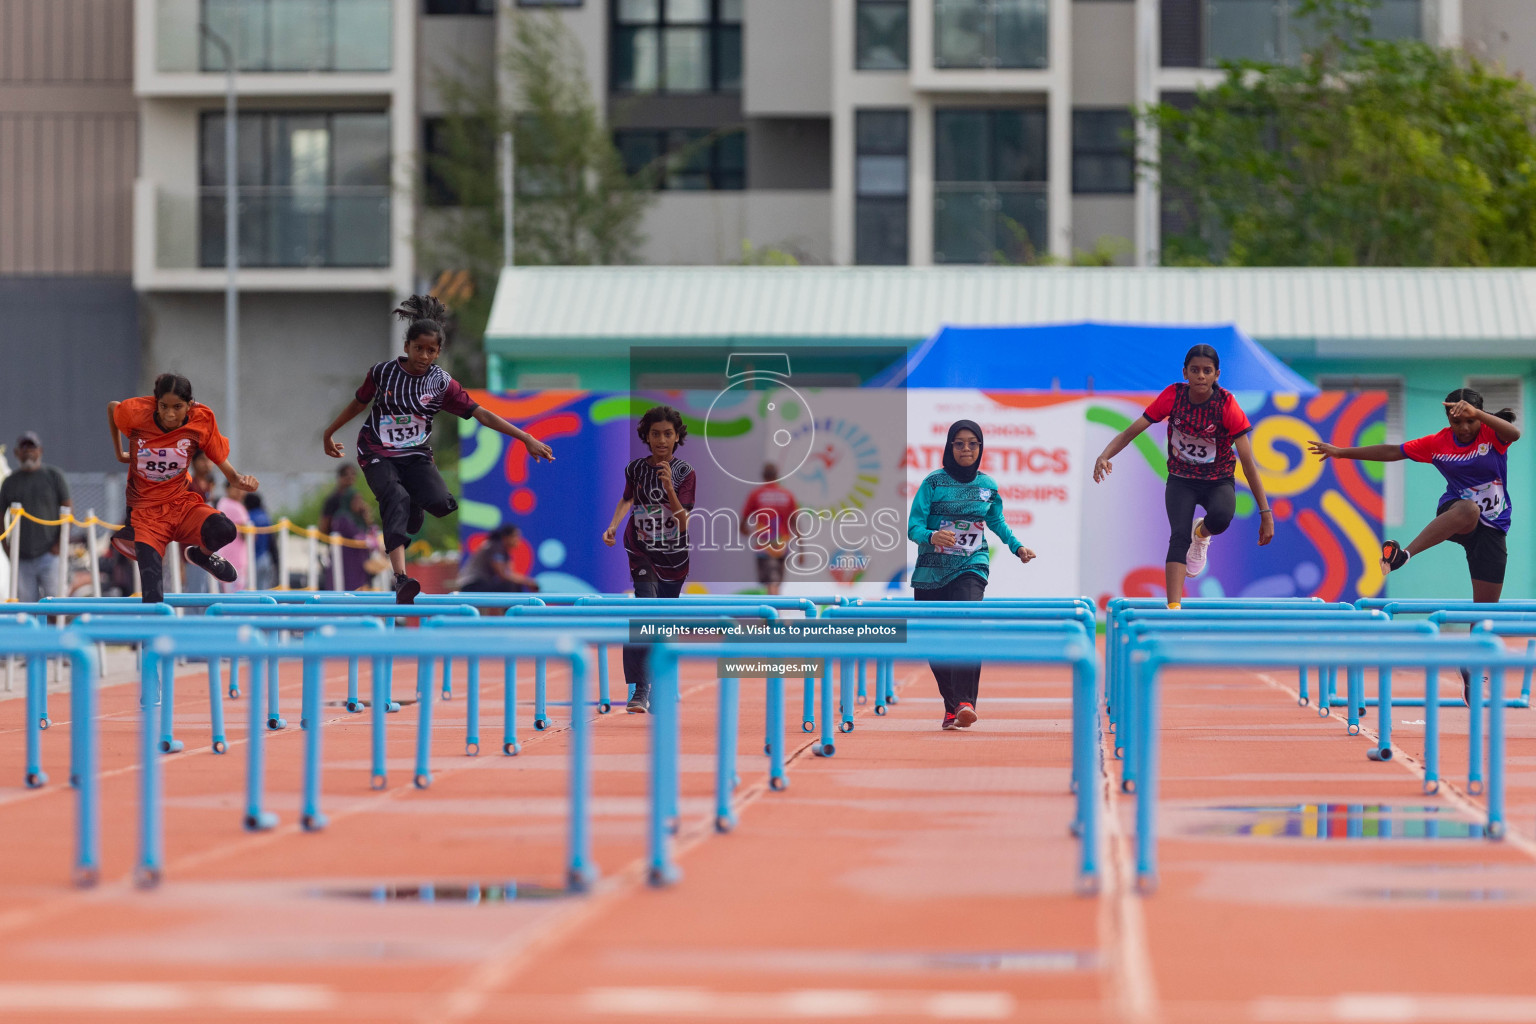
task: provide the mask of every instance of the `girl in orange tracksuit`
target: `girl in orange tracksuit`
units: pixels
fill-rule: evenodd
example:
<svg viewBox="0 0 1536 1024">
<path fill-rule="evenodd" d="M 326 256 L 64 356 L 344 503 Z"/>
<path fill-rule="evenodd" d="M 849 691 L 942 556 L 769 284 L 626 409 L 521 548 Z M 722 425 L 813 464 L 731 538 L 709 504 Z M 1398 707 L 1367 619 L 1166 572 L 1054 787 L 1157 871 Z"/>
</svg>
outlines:
<svg viewBox="0 0 1536 1024">
<path fill-rule="evenodd" d="M 214 552 L 235 540 L 237 531 L 232 521 L 209 504 L 190 486 L 188 470 L 199 451 L 219 467 L 228 483 L 249 492 L 259 488 L 256 478 L 238 473 L 229 463 L 229 446 L 208 406 L 193 402 L 191 383 L 183 376 L 162 373 L 155 381 L 153 397 L 143 396 L 109 404 L 109 422 L 114 452 L 119 462 L 129 464 L 127 495 L 128 523 L 111 538 L 115 548 L 126 557 L 139 561 L 143 601 L 156 604 L 163 599 L 163 557 L 167 543 L 181 543 L 185 559 L 225 583 L 236 580 L 235 567 Z M 122 448 L 119 432 L 128 440 L 128 450 Z"/>
</svg>

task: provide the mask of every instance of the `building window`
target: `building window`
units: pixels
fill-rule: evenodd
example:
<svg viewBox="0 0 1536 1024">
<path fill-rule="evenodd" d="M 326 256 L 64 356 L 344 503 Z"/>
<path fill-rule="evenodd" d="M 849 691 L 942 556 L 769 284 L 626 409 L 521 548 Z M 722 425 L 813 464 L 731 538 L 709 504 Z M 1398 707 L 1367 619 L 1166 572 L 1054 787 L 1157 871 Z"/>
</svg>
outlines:
<svg viewBox="0 0 1536 1024">
<path fill-rule="evenodd" d="M 1133 193 L 1135 189 L 1135 170 L 1134 117 L 1129 110 L 1077 110 L 1073 112 L 1073 192 L 1079 194 L 1118 194 Z"/>
<path fill-rule="evenodd" d="M 625 129 L 614 132 L 615 145 L 630 176 L 651 175 L 655 187 L 662 190 L 743 190 L 746 186 L 746 139 L 744 133 L 737 131 L 721 135 L 697 129 Z"/>
<path fill-rule="evenodd" d="M 1405 431 L 1404 382 L 1401 377 L 1383 376 L 1331 375 L 1318 375 L 1316 382 L 1319 388 L 1328 391 L 1384 391 L 1388 397 L 1384 435 L 1380 443 L 1401 444 L 1406 440 Z M 1379 463 L 1383 471 L 1384 525 L 1389 527 L 1402 525 L 1404 518 L 1404 464 L 1400 462 Z M 1365 463 L 1361 467 L 1367 469 L 1373 464 Z"/>
<path fill-rule="evenodd" d="M 210 29 L 226 40 L 235 52 L 239 72 L 386 72 L 392 69 L 392 0 L 310 0 L 301 4 L 286 0 L 202 0 L 202 17 Z M 226 70 L 222 51 L 205 38 L 201 42 L 200 69 L 209 72 Z"/>
<path fill-rule="evenodd" d="M 908 263 L 909 175 L 909 111 L 901 110 L 861 110 L 856 112 L 856 150 L 855 263 L 874 265 L 904 265 Z"/>
<path fill-rule="evenodd" d="M 391 150 L 389 114 L 366 112 L 325 113 L 308 111 L 243 113 L 238 116 L 239 258 L 244 267 L 377 267 L 390 265 Z M 223 113 L 207 113 L 200 120 L 199 265 L 210 267 L 224 266 L 225 170 Z"/>
<path fill-rule="evenodd" d="M 1044 108 L 1012 109 L 951 109 L 935 111 L 934 262 L 939 263 L 1030 263 L 1047 245 L 1047 120 Z"/>
<path fill-rule="evenodd" d="M 1320 42 L 1313 20 L 1298 15 L 1303 0 L 1204 0 L 1202 35 L 1205 42 L 1205 65 L 1215 67 L 1225 61 L 1252 60 L 1275 63 L 1295 64 Z M 1422 0 L 1380 0 L 1368 13 L 1370 24 L 1367 37 L 1380 40 L 1422 39 Z"/>
<path fill-rule="evenodd" d="M 495 12 L 497 0 L 424 0 L 424 13 L 428 15 L 493 15 Z"/>
<path fill-rule="evenodd" d="M 611 79 L 614 93 L 703 93 L 740 91 L 742 70 L 742 0 L 612 0 L 613 36 Z"/>
<path fill-rule="evenodd" d="M 933 62 L 934 68 L 971 69 L 1016 69 L 1048 67 L 1048 0 L 933 0 L 934 18 L 934 41 Z"/>
<path fill-rule="evenodd" d="M 909 66 L 909 0 L 858 0 L 856 10 L 856 43 L 855 66 L 856 70 L 906 70 Z"/>
</svg>

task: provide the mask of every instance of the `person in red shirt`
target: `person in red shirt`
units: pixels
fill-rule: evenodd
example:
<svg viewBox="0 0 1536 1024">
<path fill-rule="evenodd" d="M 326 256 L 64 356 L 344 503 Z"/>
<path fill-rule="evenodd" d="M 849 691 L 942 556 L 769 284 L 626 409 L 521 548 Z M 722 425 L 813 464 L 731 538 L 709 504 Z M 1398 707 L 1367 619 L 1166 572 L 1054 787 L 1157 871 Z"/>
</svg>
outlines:
<svg viewBox="0 0 1536 1024">
<path fill-rule="evenodd" d="M 229 485 L 248 491 L 258 490 L 259 482 L 229 465 L 229 441 L 220 433 L 214 414 L 208 407 L 193 401 L 190 381 L 184 376 L 166 373 L 156 379 L 152 395 L 109 403 L 109 424 L 114 452 L 119 462 L 129 465 L 127 495 L 128 523 L 111 538 L 115 550 L 139 563 L 142 597 L 147 604 L 163 600 L 163 558 L 167 543 L 181 543 L 185 559 L 224 583 L 234 582 L 237 576 L 232 564 L 214 553 L 237 538 L 235 523 L 208 503 L 191 485 L 189 471 L 194 459 L 202 453 L 222 471 Z M 119 432 L 129 443 L 124 451 Z"/>
<path fill-rule="evenodd" d="M 778 483 L 779 475 L 777 467 L 770 463 L 763 466 L 763 483 L 749 494 L 742 510 L 741 534 L 748 538 L 748 545 L 755 553 L 758 579 L 768 595 L 778 595 L 783 581 L 785 563 L 793 527 L 793 517 L 799 506 L 792 492 Z"/>
<path fill-rule="evenodd" d="M 1273 517 L 1252 453 L 1249 421 L 1233 395 L 1219 386 L 1219 355 L 1210 345 L 1196 345 L 1187 352 L 1184 362 L 1185 383 L 1168 386 L 1131 425 L 1114 437 L 1096 460 L 1093 477 L 1099 483 L 1112 471 L 1111 459 L 1154 423 L 1168 419 L 1166 509 L 1171 531 L 1164 570 L 1168 607 L 1181 606 L 1185 578 L 1197 577 L 1206 569 L 1209 541 L 1227 529 L 1235 513 L 1235 464 L 1240 461 L 1261 515 L 1258 545 L 1268 545 L 1274 534 Z M 1194 518 L 1196 504 L 1206 509 L 1203 518 Z"/>
<path fill-rule="evenodd" d="M 422 586 L 406 574 L 405 547 L 423 525 L 426 512 L 441 519 L 459 508 L 436 467 L 430 443 L 433 417 L 442 410 L 476 422 L 521 441 L 534 460 L 553 461 L 552 448 L 480 405 L 437 363 L 447 334 L 448 307 L 431 295 L 413 295 L 393 311 L 396 317 L 408 323 L 404 356 L 372 366 L 350 403 L 327 428 L 322 441 L 327 456 L 343 458 L 345 446 L 333 440 L 334 433 L 367 408 L 370 412 L 358 435 L 357 457 L 368 485 L 378 501 L 388 556 L 394 571 L 396 600 L 402 604 L 413 603 Z"/>
</svg>

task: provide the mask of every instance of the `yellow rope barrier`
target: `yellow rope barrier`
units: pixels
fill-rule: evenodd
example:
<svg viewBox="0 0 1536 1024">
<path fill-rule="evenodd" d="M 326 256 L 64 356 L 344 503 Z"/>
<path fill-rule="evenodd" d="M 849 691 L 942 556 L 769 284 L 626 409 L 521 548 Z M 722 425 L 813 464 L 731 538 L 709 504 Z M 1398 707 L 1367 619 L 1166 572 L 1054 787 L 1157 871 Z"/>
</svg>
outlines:
<svg viewBox="0 0 1536 1024">
<path fill-rule="evenodd" d="M 315 527 L 302 527 L 285 521 L 263 527 L 257 527 L 245 524 L 236 525 L 239 533 L 260 535 L 277 533 L 285 529 L 296 536 L 316 539 L 328 544 L 333 543 L 343 547 L 366 550 L 371 546 L 368 542 L 338 536 L 334 538 L 321 532 Z M 67 523 L 83 527 L 98 526 L 112 530 L 122 529 L 124 524 L 109 523 L 95 516 L 82 520 L 72 515 L 52 520 L 42 519 L 31 514 L 24 509 L 17 510 L 19 515 L 12 517 L 11 512 L 8 508 L 4 513 L 7 521 L 4 531 L 0 531 L 0 541 L 4 540 L 23 518 L 43 526 L 57 527 Z"/>
</svg>

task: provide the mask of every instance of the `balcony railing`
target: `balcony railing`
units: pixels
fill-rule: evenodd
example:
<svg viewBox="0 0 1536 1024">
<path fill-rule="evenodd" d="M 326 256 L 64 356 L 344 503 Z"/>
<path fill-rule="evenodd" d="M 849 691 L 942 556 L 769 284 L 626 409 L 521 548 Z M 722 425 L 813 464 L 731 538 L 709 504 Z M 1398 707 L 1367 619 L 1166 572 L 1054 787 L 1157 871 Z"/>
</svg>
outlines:
<svg viewBox="0 0 1536 1024">
<path fill-rule="evenodd" d="M 241 187 L 238 194 L 240 266 L 258 268 L 379 268 L 391 265 L 390 216 L 391 195 L 388 187 L 343 187 L 309 188 Z M 160 192 L 156 198 L 156 255 L 159 269 L 223 268 L 225 252 L 225 197 L 223 188 L 208 188 L 188 193 Z"/>
<path fill-rule="evenodd" d="M 1205 0 L 1205 64 L 1214 67 L 1225 61 L 1252 60 L 1293 65 L 1318 42 L 1317 33 L 1311 22 L 1297 16 L 1298 0 Z M 1382 0 L 1370 13 L 1369 38 L 1388 40 L 1423 38 L 1422 0 Z"/>
<path fill-rule="evenodd" d="M 198 26 L 202 21 L 234 47 L 239 72 L 386 72 L 391 70 L 393 5 L 396 0 L 157 0 L 156 65 L 160 72 L 225 72 L 222 52 L 201 35 Z"/>
<path fill-rule="evenodd" d="M 1047 251 L 1048 206 L 1045 183 L 1002 183 L 980 184 L 936 184 L 934 195 L 934 263 L 1031 263 L 1036 256 Z"/>
<path fill-rule="evenodd" d="M 947 69 L 1029 69 L 1048 67 L 1048 0 L 934 0 L 933 67 Z"/>
</svg>

